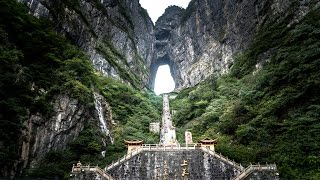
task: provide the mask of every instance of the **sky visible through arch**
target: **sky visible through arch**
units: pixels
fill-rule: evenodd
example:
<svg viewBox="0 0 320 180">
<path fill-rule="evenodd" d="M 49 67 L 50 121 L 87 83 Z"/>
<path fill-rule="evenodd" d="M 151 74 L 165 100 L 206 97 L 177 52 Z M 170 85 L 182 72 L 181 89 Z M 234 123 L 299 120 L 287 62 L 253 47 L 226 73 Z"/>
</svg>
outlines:
<svg viewBox="0 0 320 180">
<path fill-rule="evenodd" d="M 147 10 L 149 15 L 154 23 L 155 23 L 158 18 L 163 14 L 165 10 L 168 6 L 173 5 L 179 6 L 183 8 L 187 7 L 190 1 L 191 0 L 140 0 L 140 3 L 143 8 Z M 173 91 L 175 87 L 174 81 L 171 75 L 170 70 L 168 65 L 163 65 L 158 68 L 155 81 L 154 92 L 158 95 L 163 93 L 167 93 Z"/>
<path fill-rule="evenodd" d="M 164 93 L 172 92 L 174 90 L 175 86 L 174 80 L 173 79 L 171 75 L 169 65 L 161 65 L 163 66 L 159 66 L 159 68 L 158 68 L 155 80 L 154 92 L 158 95 Z"/>
</svg>

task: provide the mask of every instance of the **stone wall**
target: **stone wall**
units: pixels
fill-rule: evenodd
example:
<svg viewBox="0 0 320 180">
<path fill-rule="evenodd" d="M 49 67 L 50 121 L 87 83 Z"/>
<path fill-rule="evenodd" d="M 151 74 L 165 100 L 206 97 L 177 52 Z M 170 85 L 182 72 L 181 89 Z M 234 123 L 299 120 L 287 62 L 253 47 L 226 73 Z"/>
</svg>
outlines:
<svg viewBox="0 0 320 180">
<path fill-rule="evenodd" d="M 240 173 L 240 171 L 231 165 L 224 162 L 204 152 L 200 150 L 190 150 L 180 151 L 176 150 L 168 151 L 146 151 L 139 154 L 118 166 L 117 166 L 107 172 L 114 178 L 117 179 L 126 179 L 130 180 L 137 179 L 143 180 L 156 179 L 158 178 L 163 179 L 173 179 L 182 180 L 183 178 L 182 176 L 183 168 L 181 165 L 185 159 L 188 165 L 186 169 L 190 174 L 188 179 L 199 179 L 197 180 L 206 179 L 217 179 L 215 180 L 224 179 L 230 179 L 234 177 Z"/>
</svg>

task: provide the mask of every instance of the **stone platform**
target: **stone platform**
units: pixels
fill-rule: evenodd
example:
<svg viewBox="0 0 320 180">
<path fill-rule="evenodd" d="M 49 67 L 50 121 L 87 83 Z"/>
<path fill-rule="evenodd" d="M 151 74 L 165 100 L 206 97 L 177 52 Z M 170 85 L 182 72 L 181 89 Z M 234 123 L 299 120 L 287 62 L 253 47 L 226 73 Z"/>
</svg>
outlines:
<svg viewBox="0 0 320 180">
<path fill-rule="evenodd" d="M 226 179 L 231 179 L 240 174 L 243 168 L 232 161 L 224 161 L 223 159 L 213 155 L 201 149 L 185 150 L 168 149 L 164 150 L 157 150 L 143 151 L 133 156 L 129 159 L 119 164 L 108 169 L 107 172 L 115 179 L 131 180 L 136 179 L 144 180 L 157 179 L 175 179 L 179 180 L 188 179 L 215 179 L 219 180 Z"/>
</svg>

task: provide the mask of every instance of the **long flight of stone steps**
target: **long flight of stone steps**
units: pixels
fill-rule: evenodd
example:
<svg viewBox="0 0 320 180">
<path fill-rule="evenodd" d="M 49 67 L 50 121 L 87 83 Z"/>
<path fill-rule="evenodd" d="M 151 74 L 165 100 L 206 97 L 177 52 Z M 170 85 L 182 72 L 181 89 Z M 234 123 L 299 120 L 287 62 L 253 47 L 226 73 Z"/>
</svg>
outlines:
<svg viewBox="0 0 320 180">
<path fill-rule="evenodd" d="M 166 156 L 166 153 L 173 154 L 172 158 L 178 158 L 178 163 L 184 160 L 183 159 L 179 159 L 178 156 L 189 151 L 192 157 L 194 153 L 194 157 L 190 159 L 199 159 L 199 154 L 201 158 L 198 163 L 192 163 L 196 165 L 189 168 L 191 172 L 197 172 L 192 170 L 192 168 L 196 168 L 196 170 L 203 170 L 204 172 L 199 172 L 198 176 L 190 174 L 188 179 L 226 179 L 231 180 L 254 179 L 260 179 L 261 176 L 264 179 L 277 179 L 277 170 L 275 164 L 263 165 L 251 165 L 246 169 L 240 164 L 236 163 L 232 160 L 207 148 L 194 146 L 184 147 L 177 146 L 175 147 L 164 147 L 166 146 L 156 145 L 144 145 L 140 148 L 128 154 L 106 167 L 104 170 L 116 179 L 166 179 L 164 175 L 165 171 L 157 169 L 162 168 L 167 164 L 169 169 L 176 169 L 180 167 L 176 166 L 170 167 L 170 162 L 160 164 L 158 161 L 159 166 L 154 165 L 157 161 L 148 160 L 144 163 L 138 162 L 139 161 L 143 161 L 143 154 L 146 153 L 151 152 L 151 154 L 145 155 L 144 158 L 155 158 L 162 159 L 154 156 Z M 183 179 L 176 171 L 168 170 L 169 174 L 167 179 Z M 205 156 L 210 156 L 208 167 L 202 168 L 197 167 L 207 163 L 203 160 Z M 159 175 L 154 174 L 157 170 L 161 174 Z M 140 173 L 145 169 L 146 173 Z M 207 168 L 211 165 L 211 169 Z M 200 150 L 202 153 L 198 154 Z M 212 172 L 205 172 L 210 170 Z"/>
<path fill-rule="evenodd" d="M 131 141 L 132 145 L 128 145 L 128 153 L 111 164 L 107 166 L 103 170 L 96 166 L 95 167 L 85 166 L 77 168 L 73 166 L 72 173 L 73 179 L 100 179 L 143 180 L 162 179 L 183 180 L 187 179 L 204 180 L 210 179 L 219 180 L 252 180 L 256 179 L 273 180 L 278 179 L 277 169 L 275 164 L 267 165 L 251 165 L 245 168 L 241 165 L 214 151 L 214 144 L 190 144 L 189 143 L 182 147 L 176 139 L 175 129 L 172 123 L 169 104 L 169 95 L 163 95 L 163 111 L 162 124 L 159 144 L 143 144 L 139 141 Z M 214 142 L 210 140 L 208 141 L 202 141 L 203 143 Z M 91 175 L 86 177 L 86 172 Z M 137 142 L 141 144 L 137 146 Z"/>
</svg>

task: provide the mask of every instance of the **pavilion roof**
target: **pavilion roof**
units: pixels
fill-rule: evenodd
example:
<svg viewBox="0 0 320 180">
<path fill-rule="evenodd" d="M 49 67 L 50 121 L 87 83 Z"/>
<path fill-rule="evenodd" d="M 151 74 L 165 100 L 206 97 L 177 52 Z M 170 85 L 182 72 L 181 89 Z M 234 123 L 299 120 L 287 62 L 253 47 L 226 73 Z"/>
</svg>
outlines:
<svg viewBox="0 0 320 180">
<path fill-rule="evenodd" d="M 217 139 L 214 139 L 206 138 L 201 140 L 200 139 L 199 143 L 212 144 L 217 144 Z"/>
<path fill-rule="evenodd" d="M 143 144 L 143 140 L 124 140 L 125 144 L 128 145 L 128 144 L 133 145 L 138 145 Z"/>
</svg>

